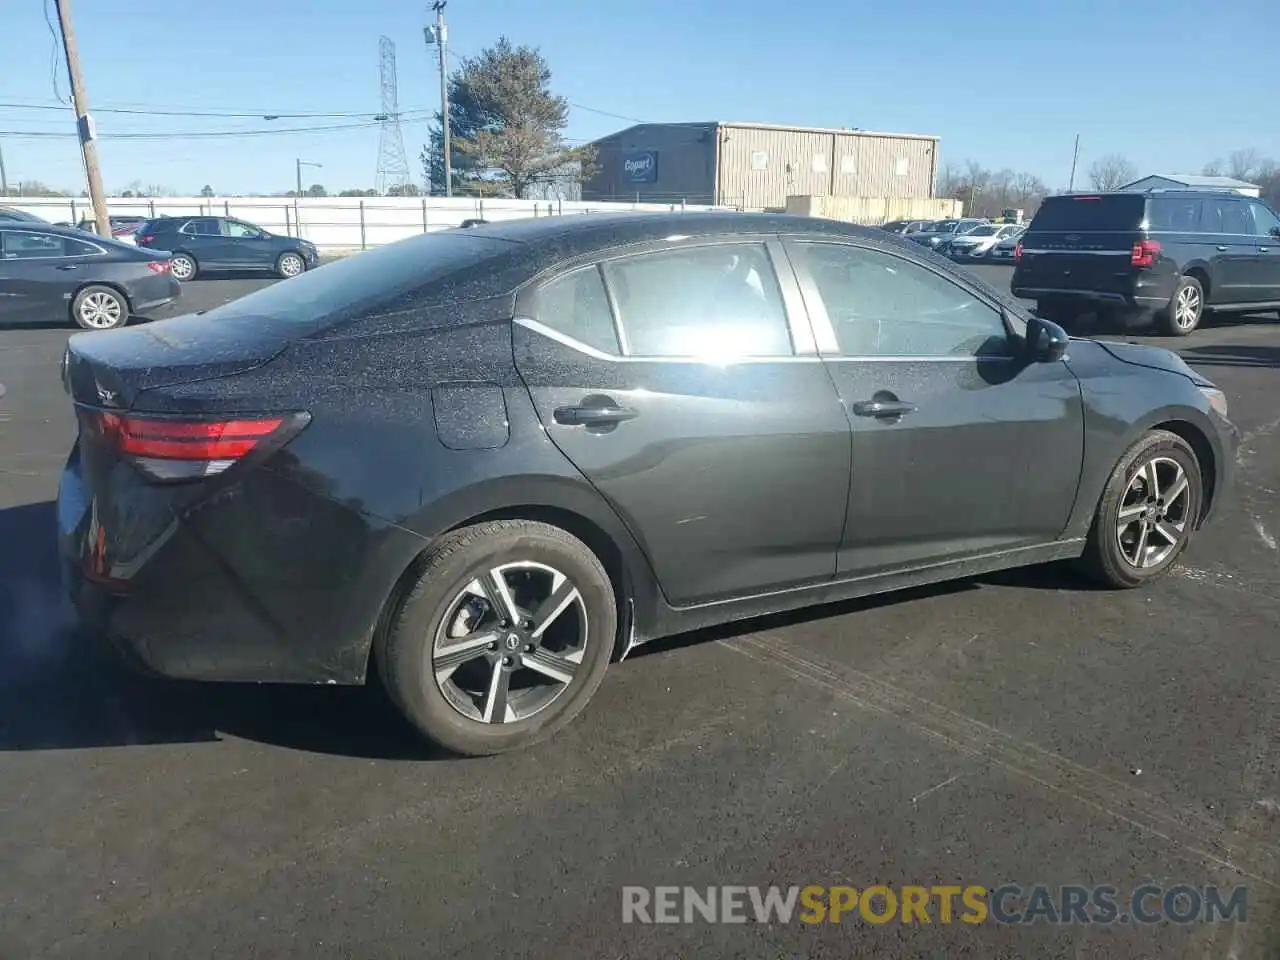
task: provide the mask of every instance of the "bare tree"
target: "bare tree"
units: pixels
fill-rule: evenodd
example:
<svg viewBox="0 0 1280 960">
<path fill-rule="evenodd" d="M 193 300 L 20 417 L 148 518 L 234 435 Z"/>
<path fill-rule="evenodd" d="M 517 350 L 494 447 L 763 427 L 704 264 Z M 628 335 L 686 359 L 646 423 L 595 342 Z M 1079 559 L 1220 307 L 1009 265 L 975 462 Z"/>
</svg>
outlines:
<svg viewBox="0 0 1280 960">
<path fill-rule="evenodd" d="M 1235 179 L 1247 181 L 1256 176 L 1267 162 L 1258 150 L 1251 148 L 1233 151 L 1228 157 L 1226 167 L 1226 175 Z"/>
<path fill-rule="evenodd" d="M 1098 158 L 1089 168 L 1089 175 L 1093 188 L 1100 191 L 1108 191 L 1115 190 L 1137 179 L 1136 167 L 1124 156 L 1112 153 Z"/>
</svg>

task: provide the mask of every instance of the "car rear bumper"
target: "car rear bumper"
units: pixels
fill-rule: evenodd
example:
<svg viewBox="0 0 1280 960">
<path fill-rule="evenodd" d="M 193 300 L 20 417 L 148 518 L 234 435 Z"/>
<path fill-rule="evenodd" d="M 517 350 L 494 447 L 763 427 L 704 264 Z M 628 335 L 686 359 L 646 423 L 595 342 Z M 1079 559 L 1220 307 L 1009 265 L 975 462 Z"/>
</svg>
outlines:
<svg viewBox="0 0 1280 960">
<path fill-rule="evenodd" d="M 1139 280 L 1127 289 L 1113 291 L 1040 285 L 1020 279 L 1016 271 L 1011 283 L 1011 291 L 1016 298 L 1041 301 L 1048 300 L 1064 303 L 1074 303 L 1092 309 L 1103 306 L 1149 311 L 1161 309 L 1168 305 L 1176 285 L 1176 278 L 1152 278 Z"/>
<path fill-rule="evenodd" d="M 138 670 L 163 677 L 186 680 L 348 684 L 363 682 L 373 631 L 396 581 L 424 541 L 398 527 L 368 518 L 348 506 L 314 495 L 272 472 L 259 469 L 243 480 L 175 511 L 175 501 L 125 482 L 118 498 L 128 509 L 113 509 L 106 498 L 94 499 L 81 474 L 78 450 L 73 452 L 62 474 L 57 503 L 58 533 L 65 589 L 81 624 L 102 646 Z M 122 462 L 114 470 L 132 470 Z"/>
<path fill-rule="evenodd" d="M 169 274 L 157 274 L 135 280 L 126 285 L 125 291 L 129 298 L 133 313 L 138 314 L 164 306 L 180 298 L 181 294 L 181 287 L 179 282 Z"/>
</svg>

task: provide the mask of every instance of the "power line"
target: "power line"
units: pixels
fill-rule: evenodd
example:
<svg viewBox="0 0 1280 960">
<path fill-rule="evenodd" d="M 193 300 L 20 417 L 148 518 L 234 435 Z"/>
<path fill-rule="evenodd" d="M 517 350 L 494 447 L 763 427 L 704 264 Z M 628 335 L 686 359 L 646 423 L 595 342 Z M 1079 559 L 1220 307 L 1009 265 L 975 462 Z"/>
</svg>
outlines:
<svg viewBox="0 0 1280 960">
<path fill-rule="evenodd" d="M 372 120 L 356 123 L 280 128 L 264 128 L 245 130 L 225 130 L 213 131 L 203 130 L 163 132 L 127 132 L 99 135 L 97 139 L 112 140 L 168 140 L 217 139 L 316 133 L 375 128 L 381 125 L 381 121 Z M 33 139 L 56 139 L 75 138 L 79 135 L 74 132 L 65 132 L 22 130 L 0 130 L 0 136 Z"/>
</svg>

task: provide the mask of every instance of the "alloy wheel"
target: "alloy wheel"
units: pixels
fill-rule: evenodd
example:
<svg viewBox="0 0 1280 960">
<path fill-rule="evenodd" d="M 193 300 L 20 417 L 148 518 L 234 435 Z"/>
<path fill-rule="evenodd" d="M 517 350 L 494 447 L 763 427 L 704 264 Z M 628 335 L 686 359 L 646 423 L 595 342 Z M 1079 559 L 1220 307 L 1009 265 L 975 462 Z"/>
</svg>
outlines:
<svg viewBox="0 0 1280 960">
<path fill-rule="evenodd" d="M 173 276 L 181 282 L 190 278 L 194 271 L 194 265 L 187 257 L 176 257 L 171 260 L 170 269 Z"/>
<path fill-rule="evenodd" d="M 287 254 L 280 259 L 280 272 L 287 278 L 295 277 L 303 271 L 303 262 L 301 258 L 293 254 Z"/>
<path fill-rule="evenodd" d="M 120 323 L 125 308 L 117 297 L 105 292 L 94 292 L 83 298 L 79 306 L 79 317 L 85 326 L 96 329 L 108 329 L 116 326 Z"/>
<path fill-rule="evenodd" d="M 1188 329 L 1196 325 L 1201 311 L 1201 293 L 1195 286 L 1186 286 L 1179 290 L 1176 297 L 1174 308 L 1174 319 L 1177 326 L 1181 329 Z"/>
<path fill-rule="evenodd" d="M 1151 459 L 1132 477 L 1122 497 L 1118 513 L 1116 536 L 1122 557 L 1135 569 L 1145 569 L 1158 566 L 1170 557 L 1186 537 L 1190 526 L 1192 498 L 1189 479 L 1183 466 L 1174 459 L 1162 456 Z"/>
<path fill-rule="evenodd" d="M 548 565 L 531 562 L 517 562 L 499 565 L 470 581 L 450 602 L 435 636 L 432 651 L 432 671 L 438 687 L 454 711 L 476 722 L 500 724 L 526 720 L 552 704 L 571 687 L 582 665 L 588 639 L 587 612 L 579 589 L 566 575 Z"/>
</svg>

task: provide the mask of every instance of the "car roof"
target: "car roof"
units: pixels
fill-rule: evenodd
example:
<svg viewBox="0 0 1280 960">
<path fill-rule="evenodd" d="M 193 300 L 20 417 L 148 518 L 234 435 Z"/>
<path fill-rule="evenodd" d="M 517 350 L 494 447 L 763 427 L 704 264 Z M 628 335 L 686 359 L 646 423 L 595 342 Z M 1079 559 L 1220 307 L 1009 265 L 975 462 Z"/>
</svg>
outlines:
<svg viewBox="0 0 1280 960">
<path fill-rule="evenodd" d="M 469 228 L 467 234 L 521 243 L 541 243 L 552 240 L 560 247 L 579 247 L 582 253 L 606 247 L 664 239 L 673 235 L 689 238 L 760 234 L 811 233 L 815 232 L 874 238 L 884 234 L 881 230 L 828 219 L 785 214 L 699 211 L 648 213 L 594 213 L 497 221 Z"/>
</svg>

